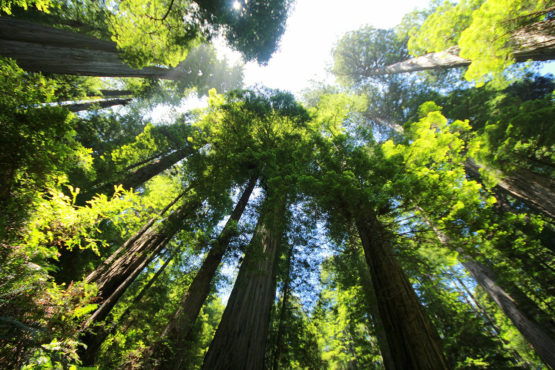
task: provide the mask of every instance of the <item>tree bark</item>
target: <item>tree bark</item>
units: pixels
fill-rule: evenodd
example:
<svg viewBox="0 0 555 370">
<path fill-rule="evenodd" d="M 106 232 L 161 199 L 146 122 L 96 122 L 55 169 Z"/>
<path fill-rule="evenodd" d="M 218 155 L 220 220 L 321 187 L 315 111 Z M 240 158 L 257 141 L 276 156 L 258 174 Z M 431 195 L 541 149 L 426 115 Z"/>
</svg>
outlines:
<svg viewBox="0 0 555 370">
<path fill-rule="evenodd" d="M 113 294 L 128 277 L 132 275 L 138 266 L 140 266 L 151 257 L 161 250 L 161 246 L 163 247 L 183 225 L 183 220 L 195 210 L 201 203 L 197 201 L 189 201 L 165 219 L 158 228 L 146 230 L 140 237 L 136 238 L 133 236 L 134 241 L 130 243 L 127 251 L 118 258 L 114 260 L 108 268 L 103 273 L 94 275 L 94 278 L 87 278 L 87 282 L 92 283 L 96 283 L 99 291 L 99 297 L 104 301 L 113 295 Z"/>
<path fill-rule="evenodd" d="M 203 369 L 264 369 L 264 360 L 271 307 L 275 297 L 275 279 L 283 229 L 286 203 L 285 195 L 280 198 L 271 203 L 267 201 L 261 214 L 255 233 L 246 253 L 227 305 L 216 333 L 204 360 Z"/>
<path fill-rule="evenodd" d="M 448 365 L 441 350 L 438 336 L 433 327 L 427 318 L 416 294 L 393 253 L 390 237 L 384 228 L 371 211 L 365 210 L 354 215 L 355 222 L 360 236 L 369 268 L 380 314 L 385 330 L 388 344 L 394 363 L 392 369 L 449 369 Z"/>
<path fill-rule="evenodd" d="M 509 175 L 505 174 L 501 174 L 495 189 L 513 197 L 523 202 L 531 208 L 548 216 L 555 220 L 555 181 L 536 174 L 524 168 L 521 168 Z M 479 175 L 479 169 L 485 167 L 470 159 L 465 162 L 465 169 L 474 176 Z"/>
<path fill-rule="evenodd" d="M 64 104 L 60 105 L 70 111 L 75 112 L 88 110 L 95 109 L 101 109 L 119 105 L 123 105 L 124 106 L 131 102 L 132 98 L 125 98 L 123 99 L 112 99 L 92 100 L 87 102 L 79 103 Z"/>
<path fill-rule="evenodd" d="M 395 363 L 388 345 L 387 336 L 382 319 L 381 320 L 376 294 L 373 288 L 372 280 L 368 266 L 364 258 L 358 252 L 357 254 L 357 265 L 360 276 L 363 289 L 372 319 L 372 323 L 378 340 L 378 344 L 384 365 L 386 369 L 395 369 Z"/>
<path fill-rule="evenodd" d="M 257 182 L 257 176 L 253 176 L 249 181 L 239 200 L 220 234 L 213 245 L 185 295 L 160 336 L 159 340 L 153 345 L 145 356 L 145 362 L 143 366 L 150 368 L 152 366 L 167 369 L 180 369 L 184 358 L 186 341 L 191 337 L 194 324 L 205 301 L 210 291 L 210 286 L 231 239 L 236 234 L 235 227 L 240 219 L 248 203 L 249 198 Z M 159 362 L 154 365 L 152 362 Z"/>
<path fill-rule="evenodd" d="M 527 317 L 524 313 L 520 311 L 513 299 L 489 277 L 486 270 L 479 264 L 473 261 L 460 262 L 470 273 L 476 281 L 486 292 L 512 322 L 519 331 L 534 349 L 543 362 L 551 368 L 555 370 L 555 341 L 536 323 Z"/>
<path fill-rule="evenodd" d="M 100 90 L 102 96 L 107 97 L 117 97 L 133 95 L 133 92 L 129 90 Z"/>
<path fill-rule="evenodd" d="M 536 23 L 523 28 L 515 32 L 512 36 L 512 43 L 514 48 L 513 55 L 516 62 L 524 62 L 528 60 L 540 61 L 555 60 L 555 36 L 552 31 L 555 27 L 555 20 L 551 19 Z M 443 69 L 467 66 L 471 64 L 471 60 L 463 58 L 459 56 L 460 49 L 455 46 L 441 52 L 431 53 L 410 59 L 377 69 L 370 73 L 369 76 L 378 75 L 393 74 L 435 69 Z"/>
<path fill-rule="evenodd" d="M 178 162 L 191 154 L 194 149 L 186 147 L 170 153 L 160 158 L 158 158 L 145 165 L 122 176 L 118 179 L 110 182 L 101 184 L 97 186 L 77 197 L 79 203 L 89 199 L 95 194 L 107 194 L 111 195 L 113 193 L 115 186 L 122 185 L 124 189 L 135 189 L 155 176 L 168 169 Z"/>
<path fill-rule="evenodd" d="M 9 17 L 2 16 L 0 20 L 0 55 L 16 59 L 19 66 L 25 70 L 37 72 L 108 77 L 131 77 L 175 79 L 177 75 L 169 69 L 156 67 L 145 67 L 141 69 L 133 69 L 123 62 L 119 57 L 116 44 L 110 41 L 102 40 L 83 34 L 54 28 Z"/>
<path fill-rule="evenodd" d="M 103 327 L 99 328 L 95 335 L 88 338 L 87 347 L 80 356 L 79 356 L 84 365 L 93 365 L 100 346 L 109 335 L 114 333 L 118 327 L 131 311 L 131 308 L 137 304 L 142 299 L 146 293 L 166 268 L 175 255 L 175 253 L 173 253 L 156 272 L 152 278 L 148 282 L 141 290 L 133 300 L 133 301 L 121 315 L 115 320 L 113 322 L 109 328 Z"/>
<path fill-rule="evenodd" d="M 555 342 L 549 334 L 549 331 L 554 332 L 550 325 L 545 323 L 541 326 L 524 312 L 529 312 L 540 311 L 533 302 L 527 305 L 528 310 L 524 310 L 519 306 L 517 301 L 498 285 L 489 269 L 465 255 L 463 250 L 459 249 L 457 250 L 462 258 L 461 263 L 479 285 L 485 290 L 488 295 L 507 316 L 523 336 L 530 344 L 545 364 L 555 369 Z M 447 246 L 451 244 L 448 236 L 439 230 L 435 226 L 431 221 L 427 219 L 423 213 L 424 222 L 432 229 L 441 243 Z"/>
<path fill-rule="evenodd" d="M 289 246 L 289 250 L 287 260 L 287 273 L 286 278 L 284 284 L 281 306 L 279 317 L 278 331 L 276 337 L 276 346 L 275 351 L 273 357 L 273 363 L 272 370 L 279 370 L 279 364 L 282 351 L 283 343 L 283 337 L 285 329 L 285 325 L 287 306 L 289 298 L 290 293 L 291 277 L 290 275 L 291 271 L 291 265 L 293 258 L 294 250 L 294 246 Z"/>
</svg>

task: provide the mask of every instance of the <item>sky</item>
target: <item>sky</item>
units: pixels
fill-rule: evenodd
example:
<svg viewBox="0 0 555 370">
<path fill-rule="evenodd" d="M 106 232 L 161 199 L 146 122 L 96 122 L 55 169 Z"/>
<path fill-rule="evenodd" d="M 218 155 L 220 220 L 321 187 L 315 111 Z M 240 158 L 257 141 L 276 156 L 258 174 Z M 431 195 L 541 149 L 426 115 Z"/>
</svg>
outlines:
<svg viewBox="0 0 555 370">
<path fill-rule="evenodd" d="M 400 23 L 403 15 L 417 8 L 425 8 L 430 0 L 391 0 L 387 1 L 365 0 L 297 0 L 287 21 L 286 31 L 281 39 L 279 50 L 274 54 L 267 66 L 259 66 L 254 61 L 247 64 L 245 72 L 245 85 L 250 86 L 258 83 L 273 88 L 277 88 L 290 91 L 297 95 L 304 89 L 310 86 L 310 80 L 322 81 L 326 79 L 326 67 L 330 66 L 332 61 L 331 54 L 332 49 L 337 42 L 346 32 L 355 30 L 365 25 L 369 25 L 379 28 L 390 28 Z"/>
<path fill-rule="evenodd" d="M 266 66 L 259 65 L 255 62 L 246 63 L 244 83 L 245 87 L 259 85 L 289 91 L 300 97 L 302 90 L 311 86 L 311 81 L 324 81 L 333 82 L 333 78 L 326 73 L 326 69 L 332 65 L 331 51 L 338 40 L 347 32 L 355 30 L 365 25 L 370 25 L 377 28 L 390 28 L 399 24 L 403 16 L 416 8 L 426 8 L 430 0 L 391 0 L 387 1 L 365 0 L 295 0 L 287 21 L 286 30 L 281 39 L 279 48 L 274 54 Z M 150 115 L 152 122 L 165 122 L 171 114 L 171 106 L 159 106 Z M 221 57 L 225 56 L 232 61 L 239 60 L 240 54 L 227 48 L 222 40 L 216 40 L 215 44 Z M 176 110 L 183 111 L 207 104 L 206 100 L 194 99 Z"/>
</svg>

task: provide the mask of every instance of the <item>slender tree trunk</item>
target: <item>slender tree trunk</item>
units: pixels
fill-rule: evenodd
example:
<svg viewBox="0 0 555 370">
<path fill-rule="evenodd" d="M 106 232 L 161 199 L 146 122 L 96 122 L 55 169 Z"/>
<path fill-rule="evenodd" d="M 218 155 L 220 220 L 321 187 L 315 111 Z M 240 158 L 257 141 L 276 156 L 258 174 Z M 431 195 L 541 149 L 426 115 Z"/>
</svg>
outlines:
<svg viewBox="0 0 555 370">
<path fill-rule="evenodd" d="M 465 255 L 463 251 L 459 249 L 458 252 L 463 258 L 461 263 L 488 295 L 498 306 L 511 321 L 523 336 L 530 344 L 545 364 L 555 369 L 555 342 L 549 334 L 550 330 L 550 325 L 545 323 L 541 326 L 525 313 L 532 309 L 529 304 L 529 310 L 523 310 L 518 306 L 518 302 L 497 284 L 491 272 L 484 266 Z M 424 220 L 432 229 L 443 245 L 450 245 L 450 241 L 447 235 L 438 230 L 433 223 L 424 216 Z M 532 311 L 541 311 L 536 307 Z"/>
<path fill-rule="evenodd" d="M 96 283 L 99 291 L 99 296 L 103 302 L 110 297 L 112 297 L 117 288 L 118 290 L 129 276 L 133 275 L 136 269 L 141 266 L 163 248 L 163 247 L 183 225 L 183 220 L 192 213 L 201 203 L 197 201 L 189 201 L 161 222 L 159 227 L 147 230 L 137 238 L 133 237 L 134 241 L 128 244 L 128 249 L 124 254 L 117 258 L 101 273 L 92 274 L 85 280 L 90 283 Z"/>
<path fill-rule="evenodd" d="M 177 203 L 178 200 L 182 197 L 190 190 L 191 186 L 189 186 L 163 209 L 158 213 L 157 217 L 153 217 L 138 231 L 132 236 L 121 246 L 107 258 L 97 266 L 95 270 L 90 273 L 84 280 L 88 283 L 98 281 L 105 272 L 109 269 L 116 259 L 120 257 L 122 253 L 126 252 L 142 237 L 145 232 L 151 228 L 153 224 L 173 206 Z"/>
<path fill-rule="evenodd" d="M 115 186 L 122 185 L 124 189 L 135 189 L 155 176 L 168 169 L 192 153 L 193 149 L 186 147 L 168 154 L 149 163 L 131 172 L 126 174 L 121 178 L 111 182 L 102 184 L 96 187 L 94 187 L 89 191 L 78 197 L 78 201 L 88 200 L 93 194 L 113 194 Z"/>
<path fill-rule="evenodd" d="M 533 24 L 523 28 L 514 33 L 512 37 L 512 41 L 514 49 L 513 54 L 514 59 L 518 62 L 523 62 L 529 60 L 540 61 L 555 60 L 555 38 L 553 31 L 555 25 L 555 21 L 552 19 Z M 441 52 L 431 53 L 410 59 L 377 69 L 368 75 L 376 75 L 393 74 L 434 69 L 461 67 L 470 65 L 471 60 L 463 58 L 459 56 L 459 48 L 455 46 Z"/>
<path fill-rule="evenodd" d="M 92 100 L 87 102 L 66 104 L 60 105 L 63 107 L 73 112 L 83 111 L 87 110 L 96 109 L 101 109 L 119 105 L 123 105 L 124 106 L 131 102 L 132 98 L 126 98 L 124 99 L 114 99 Z"/>
<path fill-rule="evenodd" d="M 129 90 L 100 90 L 102 96 L 107 97 L 115 97 L 128 96 L 133 95 L 133 92 Z"/>
<path fill-rule="evenodd" d="M 427 318 L 417 296 L 394 255 L 389 235 L 371 211 L 365 210 L 354 215 L 355 221 L 363 246 L 367 263 L 369 267 L 380 316 L 384 326 L 390 351 L 394 362 L 393 369 L 449 369 L 448 365 L 441 350 L 437 333 Z"/>
<path fill-rule="evenodd" d="M 87 347 L 84 352 L 80 357 L 84 365 L 91 365 L 93 364 L 101 345 L 108 336 L 114 333 L 118 327 L 131 311 L 131 308 L 137 304 L 163 272 L 175 255 L 177 253 L 172 253 L 169 258 L 167 258 L 163 265 L 159 268 L 155 274 L 141 290 L 133 300 L 127 309 L 115 320 L 114 320 L 109 328 L 103 327 L 98 328 L 96 334 L 88 339 Z"/>
<path fill-rule="evenodd" d="M 0 55 L 16 59 L 19 66 L 27 71 L 78 75 L 112 77 L 134 77 L 171 79 L 177 77 L 169 69 L 154 67 L 145 67 L 141 69 L 134 69 L 125 64 L 119 57 L 116 44 L 110 41 L 100 40 L 84 34 L 54 28 L 10 17 L 2 16 L 0 20 Z"/>
<path fill-rule="evenodd" d="M 264 369 L 264 360 L 271 307 L 275 297 L 275 279 L 285 216 L 286 198 L 282 195 L 280 199 L 271 203 L 267 201 L 261 214 L 255 233 L 246 253 L 227 305 L 216 333 L 204 360 L 203 369 Z"/>
<path fill-rule="evenodd" d="M 159 340 L 153 345 L 145 356 L 145 367 L 152 367 L 151 358 L 155 359 L 161 364 L 155 364 L 156 367 L 179 369 L 184 359 L 186 341 L 191 337 L 194 324 L 205 301 L 210 291 L 210 286 L 219 265 L 227 249 L 229 242 L 236 232 L 235 228 L 243 213 L 257 181 L 257 176 L 253 176 L 249 181 L 239 200 L 219 236 L 210 250 L 189 288 L 161 335 Z M 169 347 L 164 343 L 169 341 Z"/>
</svg>

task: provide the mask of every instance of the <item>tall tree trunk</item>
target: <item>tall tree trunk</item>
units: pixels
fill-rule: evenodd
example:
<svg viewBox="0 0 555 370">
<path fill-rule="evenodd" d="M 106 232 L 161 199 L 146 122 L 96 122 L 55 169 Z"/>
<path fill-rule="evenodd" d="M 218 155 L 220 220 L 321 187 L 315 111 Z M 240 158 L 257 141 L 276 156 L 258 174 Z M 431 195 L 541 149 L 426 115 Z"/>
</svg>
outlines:
<svg viewBox="0 0 555 370">
<path fill-rule="evenodd" d="M 441 350 L 437 333 L 427 318 L 416 294 L 393 253 L 390 237 L 385 229 L 370 210 L 354 214 L 355 221 L 362 243 L 377 299 L 378 308 L 385 330 L 390 351 L 394 362 L 393 369 L 449 369 L 448 365 Z"/>
<path fill-rule="evenodd" d="M 128 96 L 133 95 L 133 92 L 129 90 L 103 90 L 105 89 L 101 90 L 100 91 L 103 97 L 115 97 Z"/>
<path fill-rule="evenodd" d="M 555 220 L 555 182 L 551 179 L 538 175 L 524 168 L 521 168 L 510 174 L 500 174 L 498 183 L 494 189 L 513 197 L 523 202 L 533 209 L 540 212 Z M 479 175 L 479 169 L 485 166 L 476 163 L 476 162 L 470 159 L 465 162 L 465 169 L 473 176 Z"/>
<path fill-rule="evenodd" d="M 248 183 L 224 227 L 205 259 L 201 267 L 173 315 L 156 343 L 152 345 L 145 357 L 145 367 L 152 367 L 151 358 L 161 363 L 154 365 L 165 369 L 179 369 L 184 359 L 186 341 L 191 337 L 193 326 L 210 291 L 210 286 L 231 239 L 236 233 L 235 228 L 243 213 L 248 203 L 249 198 L 256 184 L 258 177 L 253 175 Z M 169 347 L 164 343 L 169 341 Z"/>
<path fill-rule="evenodd" d="M 96 187 L 92 187 L 89 191 L 85 192 L 80 196 L 78 194 L 78 202 L 83 202 L 89 199 L 95 194 L 113 194 L 115 186 L 122 185 L 124 189 L 135 189 L 155 176 L 168 169 L 178 162 L 191 154 L 193 149 L 189 147 L 186 147 L 170 153 L 160 158 L 158 158 L 141 167 L 123 175 L 117 180 L 106 183 L 100 184 Z"/>
<path fill-rule="evenodd" d="M 191 186 L 190 184 L 186 189 L 175 198 L 163 209 L 158 213 L 157 217 L 153 217 L 140 229 L 107 258 L 98 265 L 84 280 L 89 283 L 94 281 L 98 281 L 101 277 L 112 265 L 116 259 L 120 257 L 122 253 L 127 252 L 143 235 L 147 231 L 152 227 L 157 220 L 167 212 L 170 208 L 176 204 L 178 200 L 186 194 L 190 190 Z"/>
<path fill-rule="evenodd" d="M 555 342 L 552 337 L 554 334 L 550 324 L 544 322 L 541 326 L 524 312 L 537 312 L 541 311 L 533 302 L 527 304 L 528 309 L 524 310 L 519 306 L 517 301 L 512 297 L 502 288 L 496 282 L 491 271 L 473 259 L 465 255 L 463 250 L 459 249 L 457 250 L 462 258 L 461 263 L 479 285 L 485 290 L 488 295 L 498 306 L 511 321 L 523 336 L 530 344 L 545 364 L 555 369 Z M 425 222 L 434 232 L 442 244 L 449 246 L 451 244 L 448 236 L 443 233 L 429 220 L 425 217 L 425 213 L 422 213 Z"/>
<path fill-rule="evenodd" d="M 364 294 L 369 308 L 372 319 L 372 323 L 378 340 L 378 344 L 385 368 L 388 369 L 395 369 L 395 363 L 388 345 L 387 336 L 382 319 L 381 320 L 376 294 L 373 288 L 372 279 L 368 268 L 368 264 L 364 261 L 364 257 L 357 252 L 357 268 L 360 276 Z"/>
<path fill-rule="evenodd" d="M 19 66 L 25 70 L 38 72 L 107 77 L 134 77 L 172 79 L 176 78 L 176 74 L 168 69 L 156 67 L 145 67 L 141 69 L 134 69 L 125 64 L 119 57 L 116 44 L 110 41 L 100 40 L 84 34 L 54 28 L 10 17 L 2 16 L 0 20 L 0 55 L 16 59 Z"/>
<path fill-rule="evenodd" d="M 264 360 L 271 307 L 275 297 L 275 279 L 285 218 L 286 197 L 282 194 L 281 199 L 277 199 L 271 203 L 266 201 L 259 220 L 255 234 L 247 250 L 236 281 L 216 333 L 204 360 L 203 369 L 264 369 Z"/>
<path fill-rule="evenodd" d="M 116 319 L 111 323 L 113 324 L 98 328 L 94 336 L 89 336 L 87 339 L 87 347 L 80 356 L 83 365 L 93 365 L 101 345 L 108 336 L 116 332 L 116 329 L 129 314 L 131 310 L 142 298 L 163 272 L 175 255 L 177 253 L 173 252 L 166 260 L 163 265 L 159 268 L 155 274 L 141 290 L 133 300 L 129 307 Z"/>
<path fill-rule="evenodd" d="M 552 33 L 555 26 L 555 20 L 551 19 L 532 24 L 517 31 L 512 35 L 512 41 L 514 49 L 513 56 L 516 62 L 523 62 L 529 60 L 540 61 L 555 60 L 555 35 Z M 467 66 L 471 64 L 471 60 L 463 58 L 459 56 L 460 49 L 455 46 L 441 52 L 431 53 L 410 59 L 377 69 L 369 73 L 369 75 L 378 75 L 393 74 L 426 70 L 451 68 Z"/>
<path fill-rule="evenodd" d="M 66 104 L 60 105 L 63 107 L 73 112 L 95 109 L 101 109 L 119 105 L 123 105 L 124 106 L 131 102 L 132 98 L 125 98 L 123 99 L 114 99 L 92 100 L 87 102 Z"/>
<path fill-rule="evenodd" d="M 291 264 L 293 260 L 294 246 L 289 246 L 287 261 L 287 270 L 286 277 L 283 290 L 281 306 L 279 317 L 278 330 L 276 337 L 276 346 L 275 351 L 273 357 L 273 363 L 272 370 L 279 370 L 279 364 L 282 351 L 283 343 L 283 337 L 285 329 L 285 325 L 287 306 L 289 298 L 290 293 L 291 275 Z"/>
</svg>

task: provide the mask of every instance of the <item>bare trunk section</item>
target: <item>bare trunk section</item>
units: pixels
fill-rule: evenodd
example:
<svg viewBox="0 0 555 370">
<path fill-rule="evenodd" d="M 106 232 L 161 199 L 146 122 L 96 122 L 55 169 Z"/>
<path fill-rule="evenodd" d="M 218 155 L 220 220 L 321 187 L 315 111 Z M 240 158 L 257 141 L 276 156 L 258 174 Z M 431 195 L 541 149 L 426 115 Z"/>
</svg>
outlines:
<svg viewBox="0 0 555 370">
<path fill-rule="evenodd" d="M 191 154 L 193 149 L 186 147 L 168 154 L 160 158 L 158 158 L 143 166 L 128 173 L 124 174 L 121 178 L 111 182 L 102 184 L 92 188 L 81 196 L 77 195 L 78 202 L 82 202 L 88 200 L 93 194 L 107 194 L 111 195 L 114 191 L 115 186 L 122 185 L 124 189 L 135 189 L 155 176 L 168 169 Z"/>
<path fill-rule="evenodd" d="M 133 95 L 133 92 L 129 90 L 100 90 L 102 96 L 107 97 L 113 97 L 128 96 Z"/>
<path fill-rule="evenodd" d="M 135 269 L 161 250 L 160 247 L 166 244 L 183 225 L 183 220 L 192 213 L 201 203 L 197 201 L 188 201 L 164 220 L 162 221 L 160 226 L 153 229 L 151 228 L 145 231 L 137 237 L 137 234 L 130 238 L 134 241 L 127 243 L 127 249 L 124 254 L 114 260 L 109 265 L 102 273 L 93 273 L 88 276 L 86 281 L 90 283 L 96 283 L 99 291 L 99 296 L 103 301 L 111 297 L 115 290 L 130 276 L 134 273 Z"/>
<path fill-rule="evenodd" d="M 80 33 L 57 29 L 39 24 L 3 16 L 0 20 L 0 55 L 16 59 L 19 66 L 25 70 L 39 72 L 106 77 L 134 77 L 171 79 L 176 77 L 172 70 L 156 67 L 145 67 L 141 69 L 134 69 L 125 64 L 119 57 L 116 44 L 110 41 L 102 40 Z"/>
<path fill-rule="evenodd" d="M 356 225 L 361 239 L 376 295 L 379 312 L 385 329 L 389 349 L 394 362 L 392 369 L 449 369 L 448 365 L 441 350 L 438 336 L 425 314 L 416 294 L 393 253 L 390 237 L 375 215 L 368 210 L 354 215 Z"/>
<path fill-rule="evenodd" d="M 246 253 L 227 305 L 213 340 L 204 360 L 203 369 L 263 369 L 271 307 L 275 297 L 275 279 L 285 216 L 286 198 L 284 196 L 271 204 L 267 201 L 260 216 L 256 231 Z"/>
<path fill-rule="evenodd" d="M 78 103 L 62 104 L 61 106 L 73 112 L 83 111 L 87 110 L 108 108 L 114 106 L 121 105 L 126 106 L 132 99 L 130 98 L 123 99 L 113 99 L 93 100 L 86 102 Z"/>
<path fill-rule="evenodd" d="M 98 281 L 101 277 L 110 267 L 118 257 L 120 257 L 123 252 L 125 252 L 139 240 L 147 230 L 149 230 L 156 221 L 167 212 L 170 208 L 176 204 L 178 200 L 182 197 L 190 190 L 191 186 L 189 186 L 171 202 L 163 209 L 158 213 L 157 217 L 152 218 L 138 231 L 132 236 L 121 246 L 99 265 L 84 279 L 88 283 Z"/>
<path fill-rule="evenodd" d="M 80 357 L 83 365 L 93 365 L 101 345 L 108 336 L 116 332 L 116 329 L 129 314 L 131 310 L 142 298 L 162 273 L 176 254 L 174 251 L 169 258 L 167 258 L 163 265 L 159 268 L 155 274 L 141 290 L 133 300 L 133 301 L 121 315 L 117 319 L 112 322 L 111 326 L 107 327 L 99 327 L 96 333 L 96 335 L 88 337 L 87 347 L 84 352 Z"/>
<path fill-rule="evenodd" d="M 515 300 L 502 288 L 496 282 L 491 271 L 476 261 L 465 255 L 461 249 L 457 250 L 463 259 L 461 263 L 488 295 L 492 299 L 511 321 L 523 336 L 530 344 L 545 364 L 555 369 L 555 342 L 548 333 L 551 329 L 549 324 L 544 323 L 542 327 L 525 313 L 540 311 L 535 305 L 533 302 L 527 305 L 528 309 L 522 309 Z M 448 236 L 443 233 L 430 221 L 425 216 L 423 212 L 423 218 L 425 222 L 434 232 L 442 244 L 449 246 L 451 244 Z"/>
<path fill-rule="evenodd" d="M 184 358 L 186 341 L 190 338 L 194 324 L 205 301 L 210 291 L 211 283 L 226 251 L 230 240 L 235 234 L 235 226 L 240 219 L 248 203 L 249 198 L 257 182 L 257 176 L 253 176 L 249 181 L 239 200 L 224 227 L 205 259 L 201 267 L 173 315 L 160 336 L 159 341 L 153 345 L 145 356 L 145 367 L 153 366 L 168 369 L 180 369 Z M 151 362 L 160 362 L 155 365 Z"/>
<path fill-rule="evenodd" d="M 291 277 L 291 264 L 293 259 L 294 251 L 294 246 L 289 246 L 287 261 L 287 272 L 286 279 L 284 283 L 283 294 L 279 318 L 278 330 L 276 338 L 276 346 L 275 351 L 273 357 L 273 363 L 272 370 L 279 370 L 279 364 L 282 351 L 283 343 L 283 337 L 285 329 L 285 324 L 287 308 L 290 293 Z"/>
<path fill-rule="evenodd" d="M 522 335 L 530 344 L 545 364 L 555 370 L 555 341 L 549 336 L 544 331 L 538 324 L 531 320 L 522 312 L 519 309 L 512 298 L 490 278 L 483 267 L 479 264 L 473 261 L 462 262 L 463 266 L 467 269 L 476 281 L 486 292 L 512 322 Z"/>
<path fill-rule="evenodd" d="M 505 174 L 501 174 L 500 179 L 495 187 L 500 191 L 517 199 L 522 201 L 531 208 L 542 213 L 555 220 L 555 181 L 536 174 L 526 169 L 522 168 L 509 175 Z M 469 172 L 475 175 L 479 175 L 479 168 L 485 167 L 472 160 L 465 161 L 465 168 Z"/>
<path fill-rule="evenodd" d="M 512 43 L 514 48 L 513 55 L 516 62 L 523 62 L 529 60 L 540 61 L 555 60 L 555 34 L 552 32 L 555 27 L 555 20 L 551 19 L 546 21 L 538 22 L 523 28 L 515 32 L 512 37 Z M 463 58 L 459 56 L 459 48 L 455 46 L 441 52 L 431 53 L 393 64 L 373 71 L 368 75 L 380 75 L 401 73 L 435 69 L 441 69 L 467 66 L 471 64 L 471 60 Z"/>
<path fill-rule="evenodd" d="M 395 363 L 388 345 L 387 336 L 382 319 L 381 320 L 376 294 L 373 287 L 372 280 L 366 261 L 364 261 L 364 257 L 357 253 L 357 265 L 360 276 L 364 294 L 369 308 L 372 319 L 372 323 L 378 340 L 378 344 L 385 368 L 388 369 L 394 369 Z"/>
</svg>

